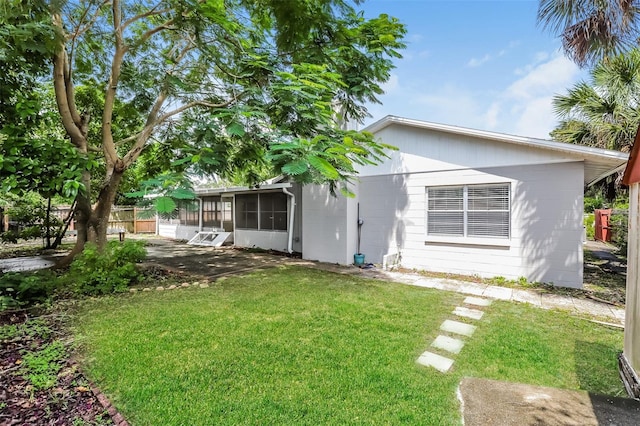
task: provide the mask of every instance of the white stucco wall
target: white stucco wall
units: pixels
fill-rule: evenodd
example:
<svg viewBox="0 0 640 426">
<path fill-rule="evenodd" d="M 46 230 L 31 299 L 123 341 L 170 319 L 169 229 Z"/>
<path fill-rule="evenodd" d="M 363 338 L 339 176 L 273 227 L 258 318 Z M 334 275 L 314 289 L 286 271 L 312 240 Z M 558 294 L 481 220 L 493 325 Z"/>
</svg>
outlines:
<svg viewBox="0 0 640 426">
<path fill-rule="evenodd" d="M 432 172 L 362 177 L 358 190 L 361 214 L 365 222 L 362 231 L 362 251 L 370 262 L 382 263 L 382 255 L 400 250 L 402 266 L 432 271 L 492 277 L 501 276 L 510 279 L 525 277 L 530 281 L 536 281 L 571 287 L 581 287 L 583 262 L 582 241 L 583 189 L 583 162 L 477 169 L 464 169 Z M 511 237 L 504 246 L 467 245 L 462 238 L 458 243 L 449 242 L 437 243 L 426 241 L 426 221 L 425 190 L 426 186 L 503 183 L 511 183 Z"/>
<path fill-rule="evenodd" d="M 341 195 L 334 197 L 330 194 L 328 186 L 324 185 L 306 185 L 302 190 L 302 204 L 301 208 L 303 217 L 302 226 L 302 255 L 304 259 L 343 264 L 353 264 L 353 255 L 356 251 L 357 237 L 357 199 L 345 197 Z"/>
<path fill-rule="evenodd" d="M 236 229 L 234 235 L 234 245 L 242 247 L 269 249 L 285 252 L 287 251 L 287 231 L 265 231 L 241 229 Z"/>
<path fill-rule="evenodd" d="M 438 171 L 521 165 L 545 164 L 558 162 L 575 161 L 575 158 L 551 151 L 545 151 L 538 148 L 524 146 L 468 136 L 393 124 L 375 134 L 375 138 L 389 144 L 396 146 L 399 150 L 389 152 L 390 157 L 378 165 L 367 165 L 359 168 L 359 176 L 365 176 Z"/>
</svg>

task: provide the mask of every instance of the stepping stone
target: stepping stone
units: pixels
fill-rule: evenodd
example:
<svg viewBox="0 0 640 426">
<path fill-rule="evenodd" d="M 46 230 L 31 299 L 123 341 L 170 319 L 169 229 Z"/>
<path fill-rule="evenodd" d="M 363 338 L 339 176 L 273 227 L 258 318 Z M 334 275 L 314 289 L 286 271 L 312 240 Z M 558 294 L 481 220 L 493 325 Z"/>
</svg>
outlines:
<svg viewBox="0 0 640 426">
<path fill-rule="evenodd" d="M 489 306 L 492 302 L 491 300 L 482 298 L 469 296 L 464 299 L 464 303 L 467 304 L 478 306 L 483 306 L 481 307 Z"/>
<path fill-rule="evenodd" d="M 443 373 L 445 373 L 450 369 L 453 364 L 453 360 L 437 354 L 432 353 L 427 351 L 420 356 L 416 362 L 424 366 L 432 367 Z"/>
<path fill-rule="evenodd" d="M 440 330 L 462 335 L 470 337 L 472 336 L 476 329 L 476 327 L 472 325 L 456 321 L 449 320 L 445 320 L 440 326 Z"/>
<path fill-rule="evenodd" d="M 456 307 L 453 312 L 453 314 L 459 316 L 476 320 L 480 320 L 485 312 L 475 309 L 474 309 L 463 307 Z"/>
<path fill-rule="evenodd" d="M 447 336 L 439 335 L 430 346 L 447 351 L 454 354 L 458 354 L 461 350 L 464 345 L 464 342 L 458 339 L 453 338 Z"/>
</svg>

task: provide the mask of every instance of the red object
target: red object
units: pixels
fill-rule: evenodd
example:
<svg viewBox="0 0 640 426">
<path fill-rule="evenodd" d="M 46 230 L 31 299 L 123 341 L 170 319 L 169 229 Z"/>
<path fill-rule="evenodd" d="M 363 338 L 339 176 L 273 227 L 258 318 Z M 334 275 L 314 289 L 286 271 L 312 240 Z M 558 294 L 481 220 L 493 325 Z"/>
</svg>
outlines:
<svg viewBox="0 0 640 426">
<path fill-rule="evenodd" d="M 595 221 L 595 240 L 607 242 L 611 242 L 611 235 L 610 218 L 612 211 L 611 209 L 597 209 L 594 211 Z"/>
<path fill-rule="evenodd" d="M 629 160 L 625 169 L 622 182 L 623 185 L 631 185 L 629 184 L 640 182 L 640 125 L 635 137 L 633 146 L 631 151 Z"/>
</svg>

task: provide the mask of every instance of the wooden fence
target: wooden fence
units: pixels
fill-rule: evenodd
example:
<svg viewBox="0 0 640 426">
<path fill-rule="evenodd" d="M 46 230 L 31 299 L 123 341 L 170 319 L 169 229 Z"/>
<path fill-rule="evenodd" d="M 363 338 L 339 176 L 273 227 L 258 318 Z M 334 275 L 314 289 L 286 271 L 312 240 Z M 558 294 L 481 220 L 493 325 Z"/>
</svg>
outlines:
<svg viewBox="0 0 640 426">
<path fill-rule="evenodd" d="M 112 206 L 108 224 L 108 229 L 123 229 L 127 232 L 136 234 L 141 233 L 156 233 L 156 218 L 151 210 L 128 206 Z M 65 218 L 70 210 L 70 206 L 58 206 L 54 214 L 61 219 Z M 69 227 L 69 230 L 75 230 L 73 221 Z"/>
</svg>

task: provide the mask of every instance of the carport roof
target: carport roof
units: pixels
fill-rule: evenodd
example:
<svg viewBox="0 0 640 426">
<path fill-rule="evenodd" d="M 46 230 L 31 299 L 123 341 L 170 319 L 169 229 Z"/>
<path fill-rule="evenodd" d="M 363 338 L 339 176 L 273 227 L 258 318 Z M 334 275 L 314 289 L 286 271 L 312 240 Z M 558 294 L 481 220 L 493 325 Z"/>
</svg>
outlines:
<svg viewBox="0 0 640 426">
<path fill-rule="evenodd" d="M 374 134 L 391 125 L 409 126 L 422 129 L 467 136 L 528 147 L 548 151 L 552 151 L 564 156 L 584 161 L 584 184 L 589 186 L 614 173 L 623 170 L 629 158 L 629 154 L 617 151 L 565 143 L 542 139 L 518 136 L 467 128 L 412 119 L 389 115 L 363 129 L 363 130 Z"/>
<path fill-rule="evenodd" d="M 292 184 L 289 182 L 283 182 L 279 183 L 271 183 L 260 185 L 253 187 L 242 187 L 242 186 L 223 188 L 196 188 L 195 193 L 199 196 L 214 196 L 227 194 L 232 195 L 230 194 L 248 193 L 262 191 L 277 190 L 281 190 L 284 188 L 291 188 Z"/>
</svg>

